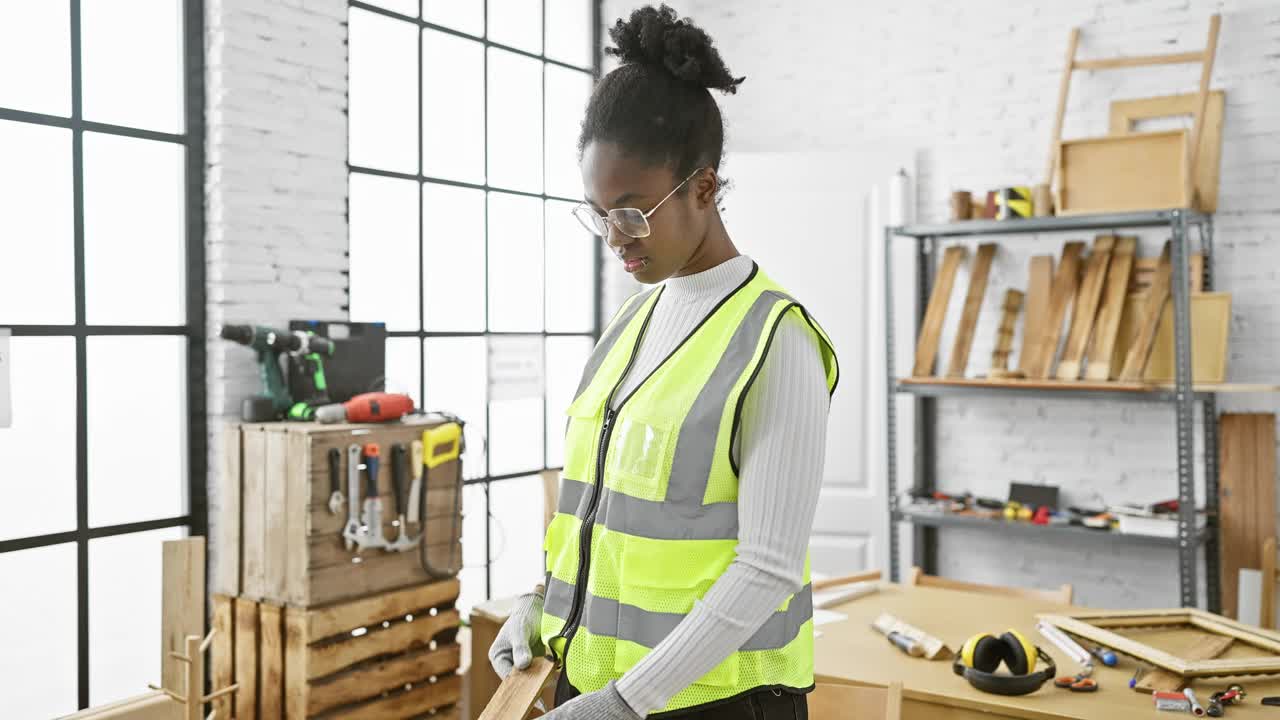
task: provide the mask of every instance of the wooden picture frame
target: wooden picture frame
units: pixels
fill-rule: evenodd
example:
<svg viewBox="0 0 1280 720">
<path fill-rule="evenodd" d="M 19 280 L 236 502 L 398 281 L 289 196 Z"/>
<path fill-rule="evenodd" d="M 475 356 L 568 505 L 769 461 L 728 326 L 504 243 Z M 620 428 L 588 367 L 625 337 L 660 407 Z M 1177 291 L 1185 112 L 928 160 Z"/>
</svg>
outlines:
<svg viewBox="0 0 1280 720">
<path fill-rule="evenodd" d="M 1237 622 L 1221 616 L 1196 609 L 1183 609 L 1104 611 L 1063 614 L 1039 614 L 1037 618 L 1070 634 L 1104 646 L 1186 678 L 1255 675 L 1280 673 L 1280 633 Z M 1114 632 L 1117 628 L 1154 628 L 1171 626 L 1189 626 L 1210 634 L 1224 636 L 1273 654 L 1272 657 L 1226 658 L 1199 660 L 1184 659 Z"/>
</svg>

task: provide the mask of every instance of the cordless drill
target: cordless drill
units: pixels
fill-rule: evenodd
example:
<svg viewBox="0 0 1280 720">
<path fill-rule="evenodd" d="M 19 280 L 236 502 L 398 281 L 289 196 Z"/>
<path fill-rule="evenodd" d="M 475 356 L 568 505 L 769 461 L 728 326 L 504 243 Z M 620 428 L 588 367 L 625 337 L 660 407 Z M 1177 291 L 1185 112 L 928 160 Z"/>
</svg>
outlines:
<svg viewBox="0 0 1280 720">
<path fill-rule="evenodd" d="M 304 379 L 305 387 L 305 396 L 300 398 L 290 406 L 287 415 L 288 419 L 310 421 L 315 419 L 315 409 L 330 404 L 324 367 L 324 357 L 332 357 L 334 349 L 333 342 L 310 331 L 293 331 L 293 336 L 299 340 L 299 347 L 289 350 L 289 362 L 291 369 L 296 369 L 296 376 Z"/>
<path fill-rule="evenodd" d="M 246 398 L 242 405 L 242 420 L 249 422 L 262 422 L 278 420 L 287 413 L 294 404 L 287 387 L 279 360 L 281 353 L 332 353 L 332 344 L 328 339 L 257 325 L 226 325 L 221 328 L 219 337 L 248 347 L 256 353 L 264 394 Z"/>
</svg>

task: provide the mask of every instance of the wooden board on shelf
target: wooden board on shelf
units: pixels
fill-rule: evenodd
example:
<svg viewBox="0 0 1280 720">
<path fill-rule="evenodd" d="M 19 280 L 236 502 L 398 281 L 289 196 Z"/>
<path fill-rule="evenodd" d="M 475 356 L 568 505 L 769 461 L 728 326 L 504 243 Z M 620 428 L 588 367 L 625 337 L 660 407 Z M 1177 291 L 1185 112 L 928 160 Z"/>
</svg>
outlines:
<svg viewBox="0 0 1280 720">
<path fill-rule="evenodd" d="M 1024 295 L 1021 291 L 1014 289 L 1008 289 L 1005 294 L 1005 298 L 1001 308 L 1001 317 L 997 330 L 997 336 L 992 355 L 989 377 L 1008 377 L 1014 372 L 1009 370 L 1008 365 L 1011 352 L 1017 318 L 1023 304 Z"/>
<path fill-rule="evenodd" d="M 1085 372 L 1085 380 L 1108 380 L 1112 375 L 1112 357 L 1123 310 L 1137 243 L 1136 237 L 1117 237 L 1098 310 L 1095 328 L 1088 352 L 1088 361 Z"/>
<path fill-rule="evenodd" d="M 1223 613 L 1234 618 L 1238 609 L 1238 576 L 1240 568 L 1261 568 L 1260 548 L 1266 539 L 1275 536 L 1275 462 L 1276 422 L 1274 414 L 1239 414 L 1225 413 L 1220 416 L 1220 473 L 1219 496 L 1220 518 L 1221 596 Z"/>
<path fill-rule="evenodd" d="M 1023 327 L 1023 343 L 1020 353 L 1017 370 L 1025 376 L 1033 375 L 1039 356 L 1039 344 L 1045 324 L 1054 268 L 1054 258 L 1050 255 L 1030 257 L 1028 287 L 1026 295 L 1026 310 Z"/>
<path fill-rule="evenodd" d="M 1065 244 L 1062 257 L 1054 276 L 1045 313 L 1045 320 L 1037 345 L 1038 356 L 1032 369 L 1027 372 L 1028 377 L 1045 379 L 1053 376 L 1054 366 L 1066 313 L 1075 296 L 1079 281 L 1080 257 L 1086 244 L 1079 241 L 1072 241 Z"/>
<path fill-rule="evenodd" d="M 985 291 L 990 268 L 998 246 L 990 243 L 980 245 L 970 271 L 970 281 L 946 375 L 950 377 L 964 377 L 972 344 L 973 336 Z"/>
<path fill-rule="evenodd" d="M 1174 389 L 1174 383 L 1160 383 L 1082 380 L 1076 381 L 1063 381 L 1055 379 L 985 378 L 900 378 L 899 384 L 905 386 L 945 386 L 981 389 L 1016 389 L 1061 391 L 1066 392 L 1077 391 L 1150 392 Z M 1199 383 L 1192 385 L 1195 392 L 1233 393 L 1249 394 L 1280 392 L 1280 385 L 1259 383 Z"/>
<path fill-rule="evenodd" d="M 1149 290 L 1156 275 L 1161 261 L 1160 256 L 1143 258 L 1135 258 L 1129 288 L 1129 293 L 1144 292 Z M 1203 289 L 1204 256 L 1200 253 L 1190 253 L 1189 258 L 1189 288 L 1191 293 L 1200 293 Z"/>
<path fill-rule="evenodd" d="M 1194 180 L 1196 194 L 1197 208 L 1205 212 L 1215 212 L 1217 205 L 1225 96 L 1224 91 L 1209 91 L 1205 108 L 1204 123 Z M 1194 117 L 1199 96 L 1198 92 L 1174 95 L 1124 100 L 1113 100 L 1110 105 L 1110 135 L 1126 135 L 1134 132 L 1136 123 L 1147 120 L 1184 115 Z"/>
<path fill-rule="evenodd" d="M 917 344 L 912 376 L 922 377 L 933 375 L 942 329 L 954 282 L 959 266 L 966 254 L 966 249 L 960 245 L 954 245 L 946 249 L 926 310 Z"/>
<path fill-rule="evenodd" d="M 1115 236 L 1103 235 L 1095 239 L 1073 307 L 1066 344 L 1056 372 L 1058 379 L 1075 380 L 1080 378 L 1086 346 L 1092 333 L 1105 280 L 1116 240 Z"/>
<path fill-rule="evenodd" d="M 1058 176 L 1058 215 L 1072 215 L 1191 207 L 1193 199 L 1187 196 L 1188 159 L 1187 155 L 1188 131 L 1176 130 L 1060 141 L 1059 145 Z"/>
<path fill-rule="evenodd" d="M 1148 293 L 1146 307 L 1137 328 L 1135 338 L 1126 355 L 1119 377 L 1123 381 L 1132 381 L 1141 378 L 1149 359 L 1159 321 L 1165 304 L 1169 300 L 1171 267 L 1170 259 L 1171 247 L 1170 243 L 1166 242 L 1161 257 L 1160 267 Z"/>
<path fill-rule="evenodd" d="M 1227 293 L 1199 293 L 1190 297 L 1190 321 L 1193 381 L 1199 383 L 1225 383 L 1231 312 L 1231 295 Z M 1151 353 L 1143 378 L 1146 382 L 1173 382 L 1175 378 L 1174 315 L 1173 302 L 1167 302 L 1165 306 L 1158 326 Z"/>
</svg>

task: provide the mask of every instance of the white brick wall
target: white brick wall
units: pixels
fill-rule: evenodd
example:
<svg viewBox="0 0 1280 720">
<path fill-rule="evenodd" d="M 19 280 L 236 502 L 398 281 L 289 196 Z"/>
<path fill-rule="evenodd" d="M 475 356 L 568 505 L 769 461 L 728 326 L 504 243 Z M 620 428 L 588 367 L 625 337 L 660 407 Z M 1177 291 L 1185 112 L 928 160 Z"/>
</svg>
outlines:
<svg viewBox="0 0 1280 720">
<path fill-rule="evenodd" d="M 690 0 L 673 4 L 710 31 L 733 73 L 748 77 L 738 95 L 722 101 L 729 124 L 726 172 L 732 174 L 732 152 L 852 147 L 888 139 L 907 141 L 919 149 L 917 193 L 919 218 L 944 220 L 950 191 L 1041 182 L 1069 27 L 1083 25 L 1081 57 L 1181 51 L 1202 48 L 1210 13 L 1222 12 L 1223 22 L 1213 86 L 1227 91 L 1220 206 L 1217 216 L 1217 286 L 1234 294 L 1231 380 L 1275 380 L 1280 374 L 1280 296 L 1277 292 L 1280 228 L 1280 5 L 1273 0 L 1084 0 L 1069 3 L 945 2 L 866 2 Z M 985 400 L 941 404 L 938 466 L 947 469 L 942 488 L 1002 495 L 1011 479 L 1059 483 L 1070 500 L 1088 501 L 1096 491 L 1113 502 L 1170 496 L 1176 492 L 1172 411 L 1128 404 Z M 1065 581 L 1076 583 L 1078 599 L 1096 605 L 1138 606 L 1176 602 L 1176 554 L 1171 550 L 1109 544 L 1103 539 L 1059 547 L 1047 542 L 1022 542 L 1012 553 L 1005 537 L 950 530 L 943 533 L 939 556 L 942 573 L 991 582 L 1049 586 Z M 1109 99 L 1191 91 L 1199 75 L 1191 65 L 1075 75 L 1065 130 L 1066 137 L 1105 133 Z M 984 365 L 994 339 L 998 298 L 1006 287 L 1025 287 L 1028 255 L 1060 251 L 1063 235 L 1023 242 L 1007 239 L 993 270 L 972 353 L 971 372 Z M 1225 410 L 1277 410 L 1280 404 L 1272 397 L 1251 396 L 1221 402 Z M 603 16 L 606 26 L 638 3 L 607 0 Z M 1158 251 L 1159 232 L 1143 234 L 1143 253 Z M 969 284 L 961 276 L 952 308 Z"/>
<path fill-rule="evenodd" d="M 224 323 L 249 323 L 282 326 L 291 318 L 346 318 L 347 254 L 347 115 L 347 3 L 343 0 L 206 0 L 207 134 L 206 138 L 208 381 L 210 428 L 210 522 L 217 523 L 220 427 L 224 419 L 238 417 L 240 399 L 260 391 L 252 352 L 216 338 Z"/>
</svg>

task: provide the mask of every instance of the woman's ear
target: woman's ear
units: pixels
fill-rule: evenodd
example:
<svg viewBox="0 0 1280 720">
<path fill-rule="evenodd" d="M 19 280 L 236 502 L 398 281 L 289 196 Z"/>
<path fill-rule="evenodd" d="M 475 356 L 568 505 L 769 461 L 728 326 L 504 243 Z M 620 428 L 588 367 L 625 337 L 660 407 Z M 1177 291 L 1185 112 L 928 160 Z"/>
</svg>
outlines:
<svg viewBox="0 0 1280 720">
<path fill-rule="evenodd" d="M 719 179 L 714 168 L 707 168 L 691 180 L 692 190 L 699 210 L 715 206 L 717 193 L 719 189 Z"/>
</svg>

